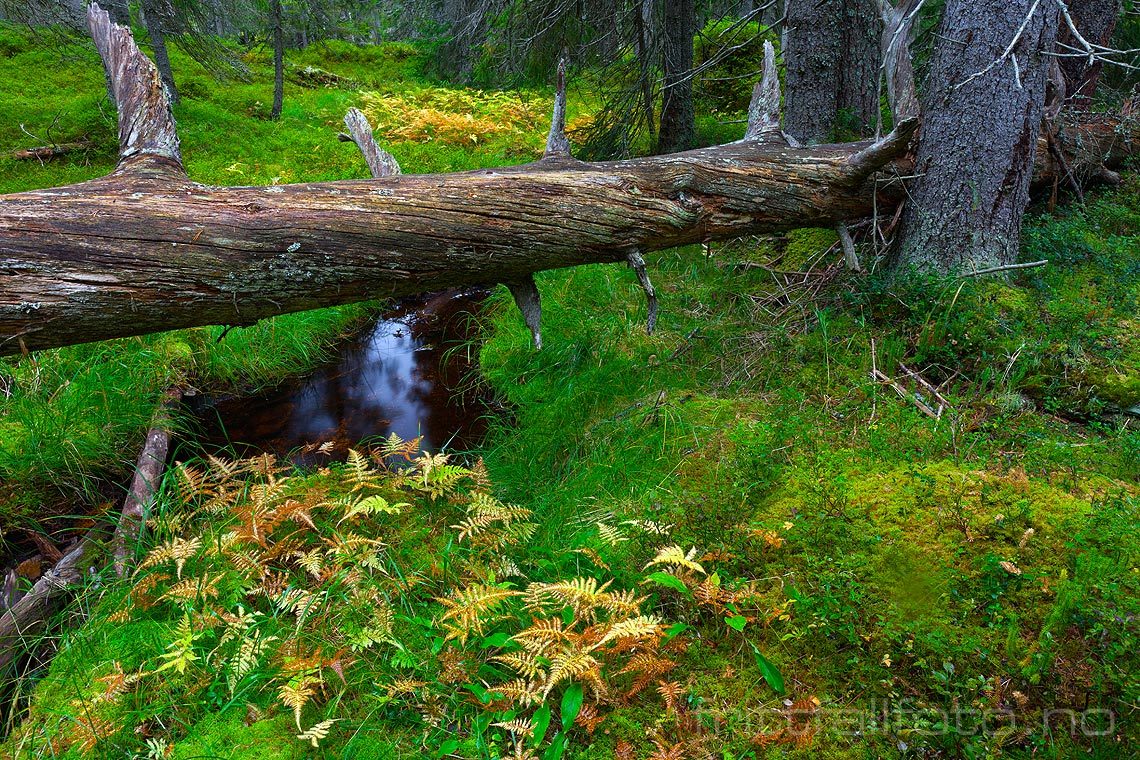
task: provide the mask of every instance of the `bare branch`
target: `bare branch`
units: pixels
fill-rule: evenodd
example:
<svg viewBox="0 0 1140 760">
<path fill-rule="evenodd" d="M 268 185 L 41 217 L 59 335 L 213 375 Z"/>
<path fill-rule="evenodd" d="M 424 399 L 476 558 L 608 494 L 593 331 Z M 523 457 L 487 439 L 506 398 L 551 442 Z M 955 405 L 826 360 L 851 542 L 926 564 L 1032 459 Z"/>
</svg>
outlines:
<svg viewBox="0 0 1140 760">
<path fill-rule="evenodd" d="M 766 140 L 775 135 L 780 137 L 780 100 L 781 96 L 778 72 L 776 67 L 774 47 L 770 41 L 765 40 L 763 70 L 761 79 L 754 88 L 748 114 L 748 125 L 744 140 Z"/>
<path fill-rule="evenodd" d="M 656 326 L 658 311 L 658 303 L 654 288 L 648 275 L 645 262 L 639 251 L 633 250 L 627 256 L 628 264 L 635 272 L 647 299 L 647 320 L 646 333 L 652 335 Z"/>
<path fill-rule="evenodd" d="M 566 105 L 567 101 L 565 76 L 566 64 L 566 57 L 561 57 L 558 66 L 556 90 L 551 125 L 545 149 L 544 158 L 567 158 L 571 157 L 570 145 L 565 129 Z"/>
<path fill-rule="evenodd" d="M 838 223 L 836 227 L 844 254 L 845 265 L 850 270 L 854 272 L 862 272 L 864 271 L 860 263 L 852 236 L 846 223 Z"/>
<path fill-rule="evenodd" d="M 532 335 L 533 348 L 537 351 L 542 349 L 541 328 L 541 304 L 540 295 L 533 277 L 529 275 L 524 278 L 505 283 L 522 315 L 526 324 Z"/>
<path fill-rule="evenodd" d="M 362 154 L 371 173 L 374 178 L 400 175 L 402 171 L 397 161 L 391 154 L 379 147 L 374 137 L 371 126 L 364 114 L 356 108 L 350 108 L 343 119 L 349 134 L 340 136 L 341 141 L 351 141 L 355 143 Z"/>
</svg>

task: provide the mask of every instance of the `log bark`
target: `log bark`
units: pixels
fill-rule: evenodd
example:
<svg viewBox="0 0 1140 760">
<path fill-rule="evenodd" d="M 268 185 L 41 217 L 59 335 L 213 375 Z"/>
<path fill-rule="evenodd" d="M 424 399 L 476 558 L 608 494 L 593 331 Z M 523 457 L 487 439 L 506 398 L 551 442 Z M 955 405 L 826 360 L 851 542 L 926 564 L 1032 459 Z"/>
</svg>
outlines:
<svg viewBox="0 0 1140 760">
<path fill-rule="evenodd" d="M 0 617 L 0 674 L 16 660 L 40 644 L 40 636 L 48 622 L 81 583 L 93 565 L 92 558 L 95 553 L 95 542 L 89 538 L 84 538 L 61 558 L 52 568 L 39 578 L 28 593 L 20 599 Z"/>
<path fill-rule="evenodd" d="M 16 160 L 32 160 L 47 161 L 73 152 L 91 149 L 94 144 L 89 141 L 62 143 L 19 150 L 12 152 L 11 157 Z"/>
<path fill-rule="evenodd" d="M 183 397 L 180 390 L 171 389 L 160 407 L 153 425 L 147 434 L 143 448 L 138 458 L 135 473 L 124 501 L 119 521 L 111 541 L 114 566 L 117 576 L 123 577 L 131 565 L 140 534 L 150 514 L 166 462 L 170 441 L 171 413 Z"/>
<path fill-rule="evenodd" d="M 89 21 L 111 77 L 120 114 L 121 164 L 109 177 L 65 187 L 0 196 L 0 355 L 209 324 L 247 325 L 270 315 L 475 284 L 524 281 L 540 270 L 594 263 L 628 261 L 631 255 L 688 244 L 805 227 L 830 227 L 895 203 L 903 190 L 893 173 L 911 171 L 899 158 L 906 150 L 913 121 L 882 141 L 794 149 L 770 136 L 773 118 L 762 90 L 751 140 L 661 157 L 588 164 L 559 153 L 525 166 L 440 175 L 405 175 L 366 180 L 260 187 L 211 187 L 192 182 L 183 171 L 174 123 L 153 66 L 135 49 L 128 29 L 111 25 L 105 13 L 92 8 Z M 1063 144 L 1085 152 L 1070 159 L 1070 166 L 1119 161 L 1134 151 L 1134 125 L 1119 125 Z"/>
</svg>

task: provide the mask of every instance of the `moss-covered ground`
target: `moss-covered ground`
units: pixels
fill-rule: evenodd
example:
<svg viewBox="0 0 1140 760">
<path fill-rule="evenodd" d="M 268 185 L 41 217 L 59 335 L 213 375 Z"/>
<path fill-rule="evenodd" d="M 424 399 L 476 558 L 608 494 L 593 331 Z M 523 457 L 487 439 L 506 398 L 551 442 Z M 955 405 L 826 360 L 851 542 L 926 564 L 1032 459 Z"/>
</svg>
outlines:
<svg viewBox="0 0 1140 760">
<path fill-rule="evenodd" d="M 613 757 L 1130 757 L 1140 745 L 1140 631 L 1140 436 L 1135 417 L 1140 399 L 1140 182 L 1128 174 L 1124 186 L 1027 223 L 1023 259 L 1051 261 L 1008 282 L 859 277 L 842 273 L 830 231 L 662 252 L 648 258 L 663 310 L 656 334 L 644 334 L 645 305 L 631 271 L 603 265 L 542 274 L 544 349 L 536 354 L 506 292 L 496 293 L 483 318 L 482 373 L 512 412 L 498 422 L 473 471 L 430 460 L 391 465 L 391 458 L 290 478 L 257 461 L 232 474 L 219 464 L 169 476 L 142 570 L 124 582 L 105 578 L 80 597 L 49 668 L 20 687 L 32 692 L 0 751 L 14 757 Z M 86 427 L 113 452 L 146 424 L 151 400 L 174 373 L 249 381 L 212 341 L 219 329 L 119 342 L 5 363 L 4 461 L 30 462 L 29 419 L 42 419 L 43 436 L 63 427 L 61 450 Z M 363 176 L 355 154 L 331 141 L 352 91 L 296 91 L 280 125 L 256 118 L 268 92 L 265 70 L 250 84 L 204 84 L 178 111 L 191 174 L 216 183 Z M 394 94 L 404 71 L 408 105 L 429 125 L 441 110 L 416 72 L 415 55 L 334 47 L 306 53 L 314 64 Z M 391 145 L 408 172 L 523 160 L 512 139 L 462 147 L 410 140 Z M 29 129 L 43 128 L 66 99 L 58 86 L 94 93 L 78 113 L 98 112 L 100 77 L 59 64 L 24 90 L 58 98 Z M 109 166 L 110 148 L 98 166 L 3 167 L 8 190 L 99 175 Z M 138 407 L 132 426 L 110 432 L 96 414 L 99 381 Z M 257 354 L 271 329 L 288 339 L 314 315 L 250 330 L 242 355 Z M 13 492 L 36 471 L 20 463 L 2 472 Z M 940 402 L 903 367 L 935 386 L 946 402 L 934 417 Z M 37 478 L 58 477 L 53 460 L 42 460 Z M 4 60 L 56 55 L 31 47 Z M 904 394 L 870 376 L 876 369 L 897 381 Z M 89 393 L 63 405 L 76 384 Z"/>
</svg>

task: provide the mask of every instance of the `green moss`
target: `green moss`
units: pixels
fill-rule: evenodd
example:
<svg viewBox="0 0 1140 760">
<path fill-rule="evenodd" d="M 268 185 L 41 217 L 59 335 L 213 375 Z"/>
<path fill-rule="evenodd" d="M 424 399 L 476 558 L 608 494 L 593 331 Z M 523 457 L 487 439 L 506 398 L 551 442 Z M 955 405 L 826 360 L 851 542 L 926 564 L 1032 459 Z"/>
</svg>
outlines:
<svg viewBox="0 0 1140 760">
<path fill-rule="evenodd" d="M 290 715 L 279 715 L 272 718 L 252 719 L 244 706 L 237 706 L 215 713 L 209 713 L 191 726 L 188 735 L 174 744 L 171 757 L 175 760 L 188 760 L 205 757 L 236 760 L 254 757 L 270 760 L 299 760 L 310 755 L 309 748 L 291 736 L 297 732 Z"/>
</svg>

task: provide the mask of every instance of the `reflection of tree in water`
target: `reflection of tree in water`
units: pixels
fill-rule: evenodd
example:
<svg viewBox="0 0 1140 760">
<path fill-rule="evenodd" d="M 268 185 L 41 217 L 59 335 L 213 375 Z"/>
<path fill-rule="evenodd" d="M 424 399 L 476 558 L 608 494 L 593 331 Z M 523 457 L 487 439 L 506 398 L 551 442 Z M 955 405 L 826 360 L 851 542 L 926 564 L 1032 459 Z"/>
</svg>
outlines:
<svg viewBox="0 0 1140 760">
<path fill-rule="evenodd" d="M 326 458 L 312 451 L 318 443 L 333 442 L 335 455 L 341 454 L 365 438 L 386 437 L 391 431 L 406 439 L 423 436 L 423 448 L 436 451 L 446 444 L 453 448 L 471 444 L 485 427 L 474 405 L 463 403 L 447 380 L 458 381 L 471 368 L 465 352 L 446 353 L 442 346 L 447 340 L 465 338 L 463 312 L 471 306 L 471 299 L 451 299 L 437 305 L 427 319 L 383 320 L 342 349 L 336 361 L 306 378 L 265 396 L 220 404 L 216 410 L 229 435 L 215 437 L 219 443 L 228 440 L 260 450 L 283 453 L 304 447 L 309 451 L 294 455 L 295 462 L 313 464 Z"/>
</svg>

